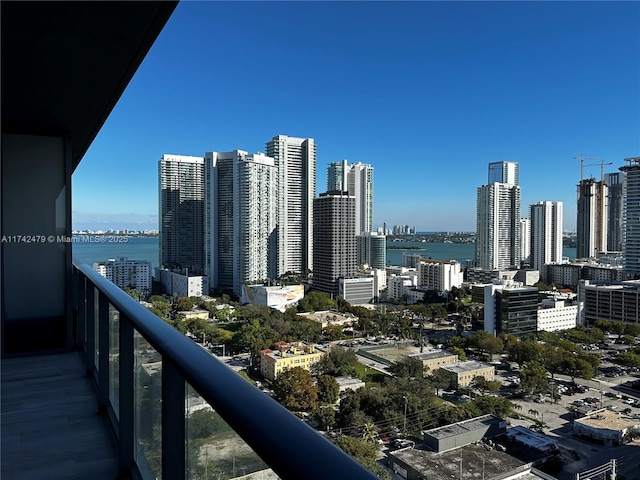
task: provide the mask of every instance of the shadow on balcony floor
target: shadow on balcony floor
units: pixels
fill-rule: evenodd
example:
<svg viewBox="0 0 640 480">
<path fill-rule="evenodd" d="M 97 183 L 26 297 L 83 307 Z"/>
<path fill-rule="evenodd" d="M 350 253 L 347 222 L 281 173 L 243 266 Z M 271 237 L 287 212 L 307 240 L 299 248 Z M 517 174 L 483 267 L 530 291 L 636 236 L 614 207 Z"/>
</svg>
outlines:
<svg viewBox="0 0 640 480">
<path fill-rule="evenodd" d="M 97 414 L 97 394 L 90 378 L 86 377 L 84 365 L 80 353 L 61 354 L 1 360 L 1 466 L 0 476 L 3 480 L 40 479 L 116 479 L 118 475 L 118 456 L 116 443 L 106 419 Z"/>
</svg>

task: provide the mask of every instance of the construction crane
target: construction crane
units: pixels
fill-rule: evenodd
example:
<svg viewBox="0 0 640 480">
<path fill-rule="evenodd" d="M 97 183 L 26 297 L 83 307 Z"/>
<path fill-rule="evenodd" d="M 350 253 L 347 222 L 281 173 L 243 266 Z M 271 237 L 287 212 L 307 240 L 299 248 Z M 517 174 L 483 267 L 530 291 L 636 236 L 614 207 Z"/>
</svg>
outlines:
<svg viewBox="0 0 640 480">
<path fill-rule="evenodd" d="M 606 163 L 602 158 L 598 157 L 590 157 L 582 155 L 573 158 L 576 160 L 580 160 L 580 181 L 582 182 L 584 175 L 584 167 L 597 166 L 601 166 L 601 181 L 604 181 L 604 166 L 613 164 L 612 162 Z M 600 160 L 600 163 L 593 163 L 585 165 L 584 162 L 586 160 Z"/>
</svg>

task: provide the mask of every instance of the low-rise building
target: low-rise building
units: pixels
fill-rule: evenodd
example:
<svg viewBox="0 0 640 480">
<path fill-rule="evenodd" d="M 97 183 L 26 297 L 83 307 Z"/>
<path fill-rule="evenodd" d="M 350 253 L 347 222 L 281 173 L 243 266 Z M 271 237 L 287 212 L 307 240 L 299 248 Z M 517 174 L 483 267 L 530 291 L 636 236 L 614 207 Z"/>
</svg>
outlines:
<svg viewBox="0 0 640 480">
<path fill-rule="evenodd" d="M 156 278 L 162 285 L 165 293 L 179 297 L 201 297 L 209 294 L 209 282 L 207 276 L 194 276 L 164 269 L 156 268 Z"/>
<path fill-rule="evenodd" d="M 579 282 L 579 296 L 583 302 L 583 310 L 584 322 L 588 325 L 593 325 L 597 320 L 630 322 L 635 323 L 640 322 L 640 280 L 631 280 L 626 282 L 593 284 L 589 281 Z"/>
<path fill-rule="evenodd" d="M 442 367 L 457 364 L 459 360 L 457 355 L 450 353 L 449 351 L 437 349 L 429 349 L 428 351 L 412 355 L 410 357 L 422 361 L 425 370 L 428 374 Z"/>
<path fill-rule="evenodd" d="M 578 305 L 566 295 L 558 294 L 556 297 L 543 299 L 538 308 L 538 315 L 537 330 L 550 332 L 555 331 L 571 329 L 576 327 L 578 319 Z"/>
<path fill-rule="evenodd" d="M 375 290 L 375 283 L 373 277 L 362 277 L 358 278 L 338 278 L 338 295 L 350 304 L 353 305 L 361 305 L 370 303 L 379 295 Z"/>
<path fill-rule="evenodd" d="M 335 378 L 339 386 L 339 393 L 343 392 L 347 390 L 355 390 L 365 387 L 365 382 L 359 379 L 350 377 L 340 376 Z"/>
<path fill-rule="evenodd" d="M 101 275 L 122 289 L 133 287 L 144 294 L 149 296 L 152 286 L 152 271 L 151 262 L 144 260 L 136 260 L 125 257 L 111 258 L 104 262 L 98 262 L 93 264 L 93 268 Z"/>
<path fill-rule="evenodd" d="M 391 301 L 405 301 L 409 294 L 409 291 L 416 286 L 417 275 L 414 273 L 412 274 L 394 275 L 387 278 L 387 298 Z"/>
<path fill-rule="evenodd" d="M 304 285 L 298 284 L 299 285 L 277 286 L 251 285 L 243 285 L 241 289 L 241 303 L 248 303 L 261 305 L 270 307 L 283 312 L 291 306 L 297 305 L 298 301 L 304 297 Z"/>
<path fill-rule="evenodd" d="M 589 413 L 588 415 L 582 418 L 574 419 L 573 427 L 576 434 L 587 437 L 593 440 L 599 441 L 607 445 L 620 445 L 630 440 L 629 435 L 630 429 L 640 429 L 640 419 L 636 419 L 607 409 L 601 409 Z"/>
<path fill-rule="evenodd" d="M 268 349 L 260 351 L 260 370 L 263 377 L 269 381 L 273 381 L 283 371 L 290 368 L 299 367 L 310 370 L 313 365 L 319 362 L 325 353 L 316 350 L 314 345 L 308 345 L 301 342 L 289 343 L 283 342 L 279 342 L 275 345 L 274 350 Z"/>
<path fill-rule="evenodd" d="M 441 292 L 446 291 L 450 291 L 453 287 L 460 288 L 463 281 L 463 273 L 459 262 L 452 260 L 445 261 L 426 259 L 420 259 L 417 266 L 418 278 L 418 285 L 433 290 Z"/>
<path fill-rule="evenodd" d="M 475 377 L 480 376 L 484 377 L 488 381 L 494 380 L 495 376 L 495 367 L 492 365 L 475 361 L 468 361 L 440 367 L 440 368 L 453 374 L 456 388 L 461 388 L 469 386 Z"/>
<path fill-rule="evenodd" d="M 358 322 L 359 318 L 353 314 L 347 312 L 341 313 L 336 310 L 330 310 L 326 311 L 320 311 L 304 313 L 299 313 L 298 315 L 314 322 L 320 323 L 322 329 L 331 326 L 339 325 L 345 327 L 349 327 Z"/>
<path fill-rule="evenodd" d="M 422 441 L 432 450 L 439 453 L 480 441 L 484 438 L 489 438 L 506 433 L 506 428 L 507 424 L 505 420 L 489 414 L 481 416 L 421 432 Z"/>
</svg>

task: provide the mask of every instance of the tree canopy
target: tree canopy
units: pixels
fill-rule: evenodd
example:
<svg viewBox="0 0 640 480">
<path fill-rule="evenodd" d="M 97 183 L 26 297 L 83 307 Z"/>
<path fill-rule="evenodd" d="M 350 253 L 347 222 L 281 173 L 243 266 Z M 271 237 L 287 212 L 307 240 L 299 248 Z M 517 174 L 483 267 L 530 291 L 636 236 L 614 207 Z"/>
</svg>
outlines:
<svg viewBox="0 0 640 480">
<path fill-rule="evenodd" d="M 291 410 L 302 411 L 314 410 L 317 405 L 318 397 L 318 388 L 314 383 L 313 379 L 309 371 L 301 367 L 293 367 L 280 373 L 272 383 L 275 398 L 287 408 Z"/>
</svg>

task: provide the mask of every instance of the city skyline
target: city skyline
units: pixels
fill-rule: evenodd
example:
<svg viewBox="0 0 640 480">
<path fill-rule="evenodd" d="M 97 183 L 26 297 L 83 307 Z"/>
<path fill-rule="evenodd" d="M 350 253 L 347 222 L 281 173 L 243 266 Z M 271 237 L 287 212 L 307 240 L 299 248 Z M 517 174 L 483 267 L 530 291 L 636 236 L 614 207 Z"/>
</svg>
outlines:
<svg viewBox="0 0 640 480">
<path fill-rule="evenodd" d="M 629 2 L 494 2 L 322 3 L 182 2 L 178 7 L 73 176 L 73 226 L 82 218 L 117 218 L 124 215 L 153 216 L 158 205 L 155 161 L 164 153 L 199 155 L 206 151 L 264 152 L 264 139 L 284 135 L 314 138 L 317 149 L 317 194 L 325 183 L 326 166 L 344 159 L 371 165 L 376 171 L 373 226 L 415 224 L 418 231 L 475 231 L 475 196 L 477 186 L 484 183 L 487 163 L 505 160 L 519 162 L 523 209 L 542 200 L 563 201 L 565 229 L 576 231 L 576 186 L 580 179 L 580 164 L 573 158 L 583 154 L 612 162 L 606 173 L 614 172 L 640 150 L 638 106 L 640 102 L 640 5 Z M 599 166 L 585 167 L 585 177 L 599 177 Z"/>
</svg>

